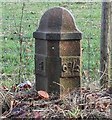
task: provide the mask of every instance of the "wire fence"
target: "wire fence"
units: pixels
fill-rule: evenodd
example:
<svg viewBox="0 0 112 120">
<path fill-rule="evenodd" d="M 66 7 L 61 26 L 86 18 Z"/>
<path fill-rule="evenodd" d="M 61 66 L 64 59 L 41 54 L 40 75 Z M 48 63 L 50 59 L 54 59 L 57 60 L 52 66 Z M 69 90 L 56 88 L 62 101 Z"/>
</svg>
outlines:
<svg viewBox="0 0 112 120">
<path fill-rule="evenodd" d="M 64 7 L 68 9 L 72 13 L 75 18 L 75 19 L 77 26 L 83 34 L 82 45 L 82 78 L 83 82 L 87 82 L 86 83 L 91 81 L 98 80 L 99 76 L 100 52 L 100 42 L 101 20 L 101 4 L 100 2 L 96 3 L 95 2 L 89 3 L 90 2 L 82 3 L 78 2 L 78 3 L 63 2 L 57 3 L 59 2 L 54 2 L 48 3 L 50 2 L 43 3 L 39 2 L 35 3 L 2 3 L 2 43 L 1 47 L 2 51 L 1 50 L 2 55 L 1 57 L 2 69 L 0 75 L 1 73 L 1 79 L 0 84 L 6 84 L 8 85 L 13 84 L 17 84 L 23 81 L 27 80 L 34 81 L 35 79 L 34 55 L 35 51 L 34 52 L 35 41 L 32 34 L 37 28 L 41 17 L 46 10 L 52 7 L 57 6 Z"/>
</svg>

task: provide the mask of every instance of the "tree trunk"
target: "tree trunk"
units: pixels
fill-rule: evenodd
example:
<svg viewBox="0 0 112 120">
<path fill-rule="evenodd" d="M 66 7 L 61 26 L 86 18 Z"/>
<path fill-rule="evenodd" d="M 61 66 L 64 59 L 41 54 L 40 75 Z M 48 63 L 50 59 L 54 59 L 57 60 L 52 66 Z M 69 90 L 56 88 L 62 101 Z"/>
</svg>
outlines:
<svg viewBox="0 0 112 120">
<path fill-rule="evenodd" d="M 101 45 L 100 49 L 101 48 L 100 52 L 101 56 L 100 63 L 101 63 L 100 67 L 101 73 L 101 80 L 100 82 L 102 87 L 105 88 L 103 87 L 107 87 L 112 84 L 110 82 L 112 78 L 111 72 L 112 74 L 112 32 L 111 34 L 112 30 L 112 12 L 111 14 L 112 6 L 112 2 L 103 2 L 102 5 L 102 17 L 101 32 Z"/>
</svg>

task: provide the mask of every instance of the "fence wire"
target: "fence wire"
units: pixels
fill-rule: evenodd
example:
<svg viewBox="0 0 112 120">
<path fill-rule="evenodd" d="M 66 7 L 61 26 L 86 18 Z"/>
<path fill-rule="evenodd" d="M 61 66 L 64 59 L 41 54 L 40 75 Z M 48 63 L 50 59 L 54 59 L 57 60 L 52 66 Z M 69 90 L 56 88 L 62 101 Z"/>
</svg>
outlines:
<svg viewBox="0 0 112 120">
<path fill-rule="evenodd" d="M 68 8 L 75 18 L 76 25 L 83 34 L 82 45 L 82 79 L 87 82 L 86 80 L 90 81 L 93 80 L 98 80 L 99 73 L 100 49 L 100 45 L 101 13 L 101 4 L 100 2 L 96 3 L 94 2 L 90 3 L 86 2 L 87 3 L 82 3 L 78 2 L 78 3 L 63 2 L 57 3 L 59 2 L 49 2 L 43 3 L 39 2 L 37 2 L 32 3 L 2 3 L 2 45 L 0 46 L 2 49 L 1 64 L 2 62 L 1 79 L 0 84 L 5 84 L 9 85 L 13 84 L 17 84 L 23 81 L 27 80 L 34 81 L 35 79 L 35 74 L 34 76 L 35 71 L 34 62 L 34 56 L 35 50 L 34 52 L 35 41 L 32 34 L 37 28 L 41 17 L 46 10 L 52 7 L 57 6 Z"/>
</svg>

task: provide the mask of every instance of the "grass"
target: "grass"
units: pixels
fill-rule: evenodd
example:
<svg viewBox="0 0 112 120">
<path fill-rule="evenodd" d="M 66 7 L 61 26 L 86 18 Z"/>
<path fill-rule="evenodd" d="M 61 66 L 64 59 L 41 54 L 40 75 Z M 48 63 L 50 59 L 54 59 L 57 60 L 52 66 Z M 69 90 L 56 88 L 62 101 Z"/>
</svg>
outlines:
<svg viewBox="0 0 112 120">
<path fill-rule="evenodd" d="M 2 22 L 3 20 L 2 27 L 3 37 L 2 44 L 1 49 L 2 47 L 2 74 L 10 75 L 15 74 L 17 75 L 15 79 L 18 81 L 19 77 L 18 72 L 19 74 L 19 69 L 21 66 L 21 72 L 22 80 L 26 75 L 25 79 L 34 79 L 34 78 L 30 76 L 34 75 L 34 39 L 32 35 L 33 32 L 37 29 L 39 22 L 40 19 L 44 12 L 48 9 L 55 6 L 59 6 L 64 7 L 71 11 L 71 12 L 75 18 L 76 23 L 77 27 L 81 30 L 83 34 L 82 45 L 83 50 L 82 59 L 82 72 L 86 70 L 90 71 L 90 77 L 93 79 L 97 79 L 98 75 L 98 74 L 100 55 L 99 50 L 100 52 L 100 34 L 101 14 L 101 3 L 65 3 L 67 2 L 61 3 L 54 3 L 56 2 L 48 3 L 38 3 L 25 3 L 24 9 L 23 12 L 23 16 L 21 25 L 22 43 L 21 48 L 22 46 L 22 60 L 20 64 L 20 41 L 18 33 L 20 32 L 20 26 L 22 11 L 22 3 L 2 3 Z"/>
</svg>

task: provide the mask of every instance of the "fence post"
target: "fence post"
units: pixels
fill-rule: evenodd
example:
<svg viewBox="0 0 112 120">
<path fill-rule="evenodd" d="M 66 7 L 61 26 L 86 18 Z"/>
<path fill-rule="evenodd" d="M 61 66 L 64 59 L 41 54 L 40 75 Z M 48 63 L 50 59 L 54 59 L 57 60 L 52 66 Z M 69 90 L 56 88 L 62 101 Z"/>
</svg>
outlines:
<svg viewBox="0 0 112 120">
<path fill-rule="evenodd" d="M 109 3 L 107 2 L 103 2 L 102 5 L 102 17 L 101 32 L 101 40 L 100 44 L 101 42 L 100 46 L 101 44 L 100 49 L 100 55 L 101 53 L 100 61 L 101 65 L 100 63 L 101 78 L 100 82 L 102 87 L 106 87 L 108 86 L 109 72 L 109 64 L 110 66 L 109 62 L 110 63 L 109 59 L 110 61 L 109 56 L 110 58 L 109 54 L 110 50 L 109 47 L 110 49 L 109 43 L 110 39 L 109 41 L 109 33 L 108 35 L 109 31 L 109 16 L 110 18 L 109 9 Z"/>
<path fill-rule="evenodd" d="M 71 90 L 77 87 L 80 87 L 80 76 L 81 78 L 80 69 L 80 55 L 81 57 L 80 41 L 82 37 L 82 33 L 78 30 L 75 24 L 74 19 L 70 12 L 64 8 L 60 7 L 55 7 L 46 11 L 42 17 L 38 28 L 33 34 L 33 36 L 35 39 L 35 65 L 36 85 L 36 89 L 39 90 L 45 90 L 48 92 L 56 93 L 60 94 L 66 93 Z"/>
<path fill-rule="evenodd" d="M 112 92 L 112 1 L 110 2 L 103 2 L 102 5 L 102 27 L 101 31 L 102 29 L 101 34 L 101 63 L 100 61 L 101 65 L 101 69 L 100 67 L 102 73 L 101 74 L 101 84 L 103 87 L 107 87 L 110 86 L 109 91 L 111 94 Z M 110 118 L 112 118 L 112 107 L 110 107 Z M 105 64 L 106 62 L 107 66 L 106 68 Z"/>
<path fill-rule="evenodd" d="M 102 5 L 102 18 L 101 33 L 101 48 L 100 46 L 101 50 L 99 51 L 101 51 L 100 55 L 101 54 L 100 64 L 101 63 L 100 67 L 101 75 L 101 86 L 104 87 L 108 87 L 108 84 L 110 87 L 110 85 L 112 86 L 111 80 L 112 78 L 112 36 L 111 32 L 112 26 L 112 2 L 103 2 Z"/>
<path fill-rule="evenodd" d="M 109 30 L 110 38 L 110 85 L 112 89 L 112 0 L 110 3 L 110 32 Z"/>
</svg>

